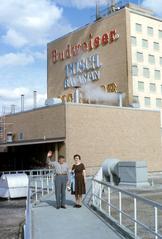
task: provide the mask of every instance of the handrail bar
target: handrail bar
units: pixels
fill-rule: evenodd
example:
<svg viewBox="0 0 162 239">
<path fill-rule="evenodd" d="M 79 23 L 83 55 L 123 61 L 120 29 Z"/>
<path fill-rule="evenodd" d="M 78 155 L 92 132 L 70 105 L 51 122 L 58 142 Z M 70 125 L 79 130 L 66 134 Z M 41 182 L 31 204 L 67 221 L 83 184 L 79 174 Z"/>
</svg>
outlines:
<svg viewBox="0 0 162 239">
<path fill-rule="evenodd" d="M 24 170 L 26 169 L 22 170 L 14 170 L 8 171 L 10 170 L 4 171 L 0 171 L 0 173 L 8 173 L 21 172 L 35 172 L 48 171 L 46 172 L 50 171 L 54 171 L 53 170 L 51 167 L 50 169 L 46 168 L 41 168 L 43 169 L 33 169 L 29 170 L 31 169 Z"/>
<path fill-rule="evenodd" d="M 162 205 L 160 203 L 152 201 L 152 200 L 144 198 L 134 193 L 133 193 L 126 191 L 125 190 L 118 187 L 110 184 L 106 182 L 101 181 L 94 179 L 92 180 L 94 181 L 105 186 L 107 186 L 118 191 L 123 193 L 129 196 L 140 200 L 150 205 L 158 208 L 162 210 Z"/>
<path fill-rule="evenodd" d="M 26 213 L 25 217 L 24 234 L 24 239 L 32 239 L 32 227 L 31 222 L 32 224 L 32 220 L 31 211 L 34 204 L 35 206 L 38 201 L 38 204 L 40 200 L 45 194 L 49 194 L 51 192 L 49 191 L 54 191 L 54 178 L 55 174 L 54 174 L 54 170 L 50 170 L 53 172 L 52 174 L 48 174 L 42 175 L 41 174 L 37 175 L 28 175 L 29 179 L 28 188 L 28 192 L 26 204 Z M 41 186 L 39 186 L 39 183 L 41 183 Z M 48 179 L 46 180 L 44 182 L 44 179 Z"/>
<path fill-rule="evenodd" d="M 112 204 L 107 202 L 107 201 L 102 198 L 101 198 L 97 195 L 95 194 L 91 194 L 93 195 L 99 199 L 103 201 L 109 205 L 114 209 L 119 212 L 120 212 L 127 217 L 132 221 L 137 223 L 139 225 L 143 227 L 151 233 L 156 236 L 162 237 L 161 236 L 160 234 L 156 233 L 153 231 L 148 227 L 144 224 L 139 221 L 140 220 L 135 220 L 134 218 L 130 216 L 126 213 L 124 211 L 120 210 Z"/>
</svg>

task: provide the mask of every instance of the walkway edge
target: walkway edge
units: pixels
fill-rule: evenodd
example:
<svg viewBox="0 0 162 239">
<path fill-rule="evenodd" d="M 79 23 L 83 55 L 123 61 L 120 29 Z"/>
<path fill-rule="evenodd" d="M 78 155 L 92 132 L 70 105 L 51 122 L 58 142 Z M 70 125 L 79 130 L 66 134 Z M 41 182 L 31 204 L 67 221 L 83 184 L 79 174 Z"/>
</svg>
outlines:
<svg viewBox="0 0 162 239">
<path fill-rule="evenodd" d="M 88 207 L 89 206 L 86 206 L 96 214 L 96 216 L 100 217 L 100 219 L 104 221 L 108 226 L 111 226 L 112 230 L 116 230 L 119 234 L 121 236 L 125 239 L 135 239 L 135 237 L 128 231 L 127 231 L 124 229 L 118 224 L 113 220 L 107 216 L 104 212 L 99 211 L 97 208 L 92 205 Z"/>
</svg>

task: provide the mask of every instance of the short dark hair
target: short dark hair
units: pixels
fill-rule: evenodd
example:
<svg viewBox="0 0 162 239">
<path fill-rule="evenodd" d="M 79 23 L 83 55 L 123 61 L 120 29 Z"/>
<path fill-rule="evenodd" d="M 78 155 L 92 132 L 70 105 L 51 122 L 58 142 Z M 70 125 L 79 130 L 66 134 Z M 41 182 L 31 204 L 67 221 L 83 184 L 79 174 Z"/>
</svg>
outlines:
<svg viewBox="0 0 162 239">
<path fill-rule="evenodd" d="M 81 160 L 81 156 L 79 154 L 75 154 L 73 157 L 75 160 L 75 157 L 79 157 L 79 160 Z"/>
<path fill-rule="evenodd" d="M 62 158 L 66 158 L 62 155 L 59 155 L 58 158 L 58 160 Z"/>
</svg>

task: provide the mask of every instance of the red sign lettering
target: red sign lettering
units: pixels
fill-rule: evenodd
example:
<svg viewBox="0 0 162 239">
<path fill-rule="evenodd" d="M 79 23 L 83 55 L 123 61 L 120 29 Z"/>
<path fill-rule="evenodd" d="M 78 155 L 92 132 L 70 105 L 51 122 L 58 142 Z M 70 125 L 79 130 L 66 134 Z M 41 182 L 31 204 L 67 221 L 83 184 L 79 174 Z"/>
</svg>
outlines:
<svg viewBox="0 0 162 239">
<path fill-rule="evenodd" d="M 112 30 L 109 32 L 104 33 L 101 37 L 99 36 L 93 37 L 93 36 L 90 32 L 89 38 L 87 42 L 85 40 L 83 43 L 79 43 L 75 45 L 71 46 L 72 45 L 68 44 L 64 51 L 57 51 L 56 49 L 52 50 L 51 54 L 51 58 L 54 65 L 58 60 L 62 61 L 69 58 L 74 57 L 80 54 L 82 50 L 84 52 L 90 51 L 97 48 L 101 45 L 104 46 L 108 44 L 110 44 L 119 38 L 119 36 L 116 32 L 116 30 Z"/>
</svg>

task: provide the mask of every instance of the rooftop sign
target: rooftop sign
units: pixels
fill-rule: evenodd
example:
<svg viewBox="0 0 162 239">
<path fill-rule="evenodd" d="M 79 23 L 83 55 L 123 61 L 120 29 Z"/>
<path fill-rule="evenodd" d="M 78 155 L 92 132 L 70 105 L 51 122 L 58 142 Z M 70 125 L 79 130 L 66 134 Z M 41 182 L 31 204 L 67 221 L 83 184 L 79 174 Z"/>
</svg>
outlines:
<svg viewBox="0 0 162 239">
<path fill-rule="evenodd" d="M 99 56 L 100 55 L 96 54 L 85 58 L 83 58 L 77 61 L 66 65 L 65 68 L 65 76 L 66 78 L 64 82 L 64 86 L 65 90 L 66 88 L 78 86 L 83 85 L 91 81 L 95 81 L 99 79 L 100 79 L 100 68 L 101 66 Z"/>
<path fill-rule="evenodd" d="M 96 35 L 98 36 L 93 37 L 93 36 L 90 32 L 88 40 L 77 44 L 76 45 L 72 45 L 68 44 L 64 50 L 60 51 L 56 50 L 58 49 L 53 49 L 51 53 L 51 56 L 53 64 L 57 63 L 56 62 L 65 60 L 81 54 L 85 52 L 88 52 L 99 47 L 100 46 L 104 46 L 108 44 L 110 44 L 119 38 L 119 34 L 116 33 L 116 30 L 112 30 L 109 32 L 104 33 L 102 36 Z"/>
</svg>

